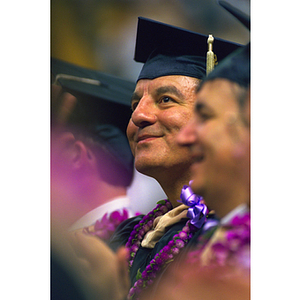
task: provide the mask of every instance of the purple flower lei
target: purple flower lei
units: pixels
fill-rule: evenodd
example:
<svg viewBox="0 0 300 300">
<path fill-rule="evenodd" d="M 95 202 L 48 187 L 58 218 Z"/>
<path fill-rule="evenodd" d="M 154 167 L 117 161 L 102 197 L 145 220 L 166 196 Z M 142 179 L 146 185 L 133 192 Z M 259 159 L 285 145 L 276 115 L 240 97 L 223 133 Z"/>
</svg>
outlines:
<svg viewBox="0 0 300 300">
<path fill-rule="evenodd" d="M 194 202 L 190 204 L 186 203 L 184 193 L 188 186 L 184 186 L 181 196 L 182 201 L 180 202 L 194 207 L 202 202 L 205 207 L 203 211 L 199 212 L 196 216 L 194 215 L 192 220 L 188 220 L 186 224 L 180 232 L 174 235 L 172 240 L 158 253 L 154 257 L 142 273 L 138 271 L 137 280 L 134 285 L 130 290 L 127 299 L 138 299 L 138 296 L 144 288 L 146 288 L 152 284 L 158 272 L 165 266 L 173 260 L 175 256 L 179 254 L 180 250 L 185 246 L 192 237 L 195 231 L 199 228 L 197 225 L 203 225 L 207 212 L 207 208 L 203 203 L 203 199 L 198 196 L 198 200 L 194 198 Z M 155 218 L 164 214 L 173 208 L 171 204 L 167 199 L 158 202 L 156 207 L 145 216 L 143 218 L 134 228 L 130 235 L 129 239 L 125 246 L 130 250 L 129 267 L 130 269 L 134 259 L 143 238 L 147 232 L 151 229 Z M 199 222 L 199 216 L 202 212 L 203 221 Z"/>
<path fill-rule="evenodd" d="M 222 266 L 230 264 L 237 264 L 246 268 L 250 268 L 250 239 L 251 235 L 250 230 L 250 213 L 248 212 L 242 215 L 234 217 L 230 223 L 225 226 L 226 230 L 224 240 L 216 242 L 212 245 L 213 256 L 210 262 L 211 265 L 220 265 Z M 205 243 L 198 249 L 190 252 L 188 256 L 188 260 L 191 264 L 195 264 L 199 259 L 205 247 Z"/>
<path fill-rule="evenodd" d="M 226 238 L 223 242 L 215 243 L 213 246 L 213 250 L 215 254 L 215 259 L 218 264 L 223 265 L 227 262 L 228 263 L 234 263 L 236 262 L 240 265 L 246 267 L 250 267 L 250 239 L 251 235 L 250 230 L 250 214 L 248 212 L 242 215 L 234 217 L 230 223 L 227 231 L 226 232 Z"/>
<path fill-rule="evenodd" d="M 101 219 L 97 220 L 95 224 L 92 228 L 92 230 L 91 230 L 87 227 L 83 229 L 83 232 L 92 235 L 97 236 L 103 240 L 109 240 L 112 235 L 115 231 L 119 224 L 128 219 L 129 215 L 128 210 L 124 209 L 122 211 L 118 211 L 118 210 L 114 211 L 111 213 L 106 213 Z M 136 213 L 137 216 L 141 213 Z"/>
</svg>

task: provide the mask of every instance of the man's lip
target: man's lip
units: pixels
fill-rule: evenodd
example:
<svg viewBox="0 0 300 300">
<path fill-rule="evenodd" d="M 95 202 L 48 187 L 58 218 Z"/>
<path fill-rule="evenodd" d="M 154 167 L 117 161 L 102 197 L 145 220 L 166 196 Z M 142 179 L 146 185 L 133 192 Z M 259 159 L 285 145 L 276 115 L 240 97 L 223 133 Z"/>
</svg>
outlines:
<svg viewBox="0 0 300 300">
<path fill-rule="evenodd" d="M 194 154 L 193 153 L 192 158 L 193 163 L 199 163 L 203 162 L 204 158 L 204 155 L 202 154 Z"/>
<path fill-rule="evenodd" d="M 151 140 L 159 137 L 160 136 L 150 135 L 141 135 L 137 137 L 137 143 L 141 142 L 142 141 Z"/>
<path fill-rule="evenodd" d="M 202 168 L 202 163 L 203 165 L 204 160 L 203 156 L 196 156 L 198 157 L 193 157 L 192 162 L 190 166 L 190 170 L 193 174 L 198 172 L 198 169 L 199 167 Z"/>
</svg>

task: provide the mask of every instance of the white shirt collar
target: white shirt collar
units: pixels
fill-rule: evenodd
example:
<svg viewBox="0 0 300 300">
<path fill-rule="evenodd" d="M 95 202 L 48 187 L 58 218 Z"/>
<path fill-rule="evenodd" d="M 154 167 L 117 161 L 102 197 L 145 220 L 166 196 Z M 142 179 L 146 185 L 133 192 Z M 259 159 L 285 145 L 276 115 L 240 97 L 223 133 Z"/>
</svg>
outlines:
<svg viewBox="0 0 300 300">
<path fill-rule="evenodd" d="M 129 218 L 133 216 L 133 212 L 130 207 L 130 201 L 128 197 L 126 196 L 122 196 L 114 198 L 105 204 L 99 206 L 86 214 L 74 223 L 73 224 L 69 229 L 70 231 L 75 230 L 93 225 L 97 220 L 102 218 L 103 217 L 105 213 L 110 213 L 114 211 L 119 210 L 127 209 L 129 214 Z"/>
<path fill-rule="evenodd" d="M 235 216 L 244 214 L 245 213 L 249 211 L 249 209 L 248 205 L 244 204 L 240 204 L 220 220 L 220 224 L 223 225 L 229 224 L 230 222 Z"/>
</svg>

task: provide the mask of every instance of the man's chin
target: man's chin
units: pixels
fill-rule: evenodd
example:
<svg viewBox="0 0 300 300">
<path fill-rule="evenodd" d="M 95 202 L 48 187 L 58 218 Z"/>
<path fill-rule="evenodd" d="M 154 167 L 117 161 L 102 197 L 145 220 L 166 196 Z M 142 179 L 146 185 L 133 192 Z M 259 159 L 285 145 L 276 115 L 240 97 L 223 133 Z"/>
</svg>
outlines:
<svg viewBox="0 0 300 300">
<path fill-rule="evenodd" d="M 135 161 L 135 167 L 137 171 L 145 175 L 149 175 L 147 174 L 152 170 L 156 168 L 153 163 L 153 160 L 152 162 L 145 159 L 141 160 L 141 159 Z"/>
<path fill-rule="evenodd" d="M 203 192 L 203 190 L 202 185 L 200 181 L 196 179 L 192 179 L 191 188 L 195 194 L 202 196 Z M 197 177 L 193 177 L 191 178 L 195 178 Z"/>
</svg>

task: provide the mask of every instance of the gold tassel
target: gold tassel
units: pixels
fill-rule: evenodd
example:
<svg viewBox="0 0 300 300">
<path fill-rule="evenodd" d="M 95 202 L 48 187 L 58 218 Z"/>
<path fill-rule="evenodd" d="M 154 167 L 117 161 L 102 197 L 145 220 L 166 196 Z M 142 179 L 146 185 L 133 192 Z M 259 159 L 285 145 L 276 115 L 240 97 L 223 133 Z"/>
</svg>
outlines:
<svg viewBox="0 0 300 300">
<path fill-rule="evenodd" d="M 210 34 L 207 41 L 208 45 L 207 59 L 206 66 L 206 72 L 207 76 L 214 68 L 215 64 L 215 56 L 213 50 L 212 52 L 213 47 L 214 37 L 211 35 Z"/>
</svg>

